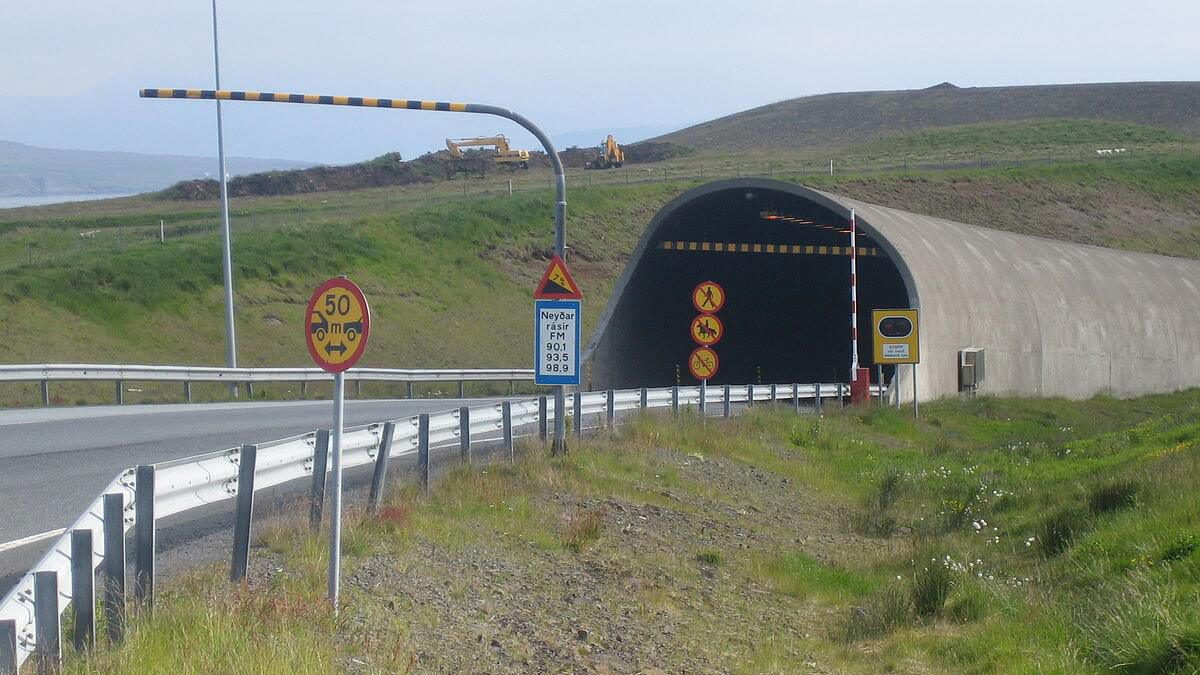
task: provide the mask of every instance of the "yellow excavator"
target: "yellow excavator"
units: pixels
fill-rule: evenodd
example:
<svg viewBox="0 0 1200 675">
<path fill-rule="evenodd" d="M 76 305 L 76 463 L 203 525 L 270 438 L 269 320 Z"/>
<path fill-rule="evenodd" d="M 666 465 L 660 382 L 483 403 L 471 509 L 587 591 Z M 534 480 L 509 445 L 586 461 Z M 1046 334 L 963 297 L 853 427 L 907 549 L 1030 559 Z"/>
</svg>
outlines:
<svg viewBox="0 0 1200 675">
<path fill-rule="evenodd" d="M 499 164 L 515 164 L 524 169 L 529 167 L 530 154 L 528 150 L 514 149 L 510 148 L 508 141 L 503 134 L 490 137 L 480 137 L 457 139 L 446 139 L 446 145 L 452 157 L 456 159 L 465 159 L 464 154 L 460 148 L 467 147 L 490 146 L 495 147 L 494 161 Z"/>
<path fill-rule="evenodd" d="M 585 164 L 585 168 L 590 169 L 599 169 L 620 168 L 624 161 L 624 152 L 610 133 L 605 141 L 598 146 L 600 153 L 599 157 L 590 161 Z"/>
</svg>

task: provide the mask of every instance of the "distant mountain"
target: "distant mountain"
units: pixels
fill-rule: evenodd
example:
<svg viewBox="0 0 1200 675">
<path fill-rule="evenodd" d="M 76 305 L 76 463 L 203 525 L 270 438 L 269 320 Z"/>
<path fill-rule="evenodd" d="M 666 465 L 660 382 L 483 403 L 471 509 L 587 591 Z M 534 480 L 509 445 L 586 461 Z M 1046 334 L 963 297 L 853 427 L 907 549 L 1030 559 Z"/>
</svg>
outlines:
<svg viewBox="0 0 1200 675">
<path fill-rule="evenodd" d="M 1128 122 L 1200 136 L 1200 82 L 1137 82 L 1129 83 L 1084 84 L 965 88 L 946 83 L 919 90 L 833 93 L 786 100 L 709 121 L 651 139 L 679 144 L 703 152 L 716 151 L 723 152 L 833 148 L 868 142 L 896 133 L 958 125 L 1038 119 L 1089 119 Z"/>
<path fill-rule="evenodd" d="M 42 148 L 0 140 L 0 197 L 13 197 L 100 194 L 128 194 L 159 190 L 182 180 L 215 176 L 218 172 L 216 159 L 211 157 L 177 156 Z M 280 169 L 294 169 L 315 166 L 311 163 L 286 160 L 228 157 L 227 164 L 230 174 L 237 175 Z"/>
</svg>

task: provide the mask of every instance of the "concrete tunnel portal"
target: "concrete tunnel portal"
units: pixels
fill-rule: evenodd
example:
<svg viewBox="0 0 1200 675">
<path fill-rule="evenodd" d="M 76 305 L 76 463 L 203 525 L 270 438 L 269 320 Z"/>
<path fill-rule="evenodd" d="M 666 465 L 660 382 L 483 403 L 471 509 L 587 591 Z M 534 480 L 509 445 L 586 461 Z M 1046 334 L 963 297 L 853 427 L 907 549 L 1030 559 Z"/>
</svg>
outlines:
<svg viewBox="0 0 1200 675">
<path fill-rule="evenodd" d="M 689 323 L 698 314 L 691 301 L 693 289 L 702 281 L 713 280 L 726 290 L 727 302 L 717 314 L 724 325 L 724 334 L 715 348 L 721 367 L 709 384 L 741 383 L 848 382 L 850 365 L 850 255 L 847 211 L 817 192 L 772 181 L 741 179 L 713 183 L 688 191 L 663 208 L 650 223 L 615 291 L 588 353 L 592 388 L 653 387 L 697 383 L 688 370 L 687 359 L 696 346 L 689 334 Z M 870 309 L 916 306 L 901 268 L 894 263 L 887 244 L 859 220 L 857 231 L 858 265 L 858 321 L 860 365 L 867 366 L 871 359 Z M 883 381 L 890 381 L 892 368 L 886 368 Z"/>
</svg>

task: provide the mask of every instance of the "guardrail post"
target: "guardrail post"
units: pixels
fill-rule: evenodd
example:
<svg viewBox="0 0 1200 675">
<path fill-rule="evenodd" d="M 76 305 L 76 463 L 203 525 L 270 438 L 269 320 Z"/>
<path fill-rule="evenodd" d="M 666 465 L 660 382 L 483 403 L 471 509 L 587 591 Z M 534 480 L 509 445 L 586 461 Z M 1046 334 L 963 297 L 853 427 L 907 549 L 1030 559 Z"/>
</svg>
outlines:
<svg viewBox="0 0 1200 675">
<path fill-rule="evenodd" d="M 235 519 L 231 572 L 230 580 L 236 583 L 244 580 L 247 574 L 254 500 L 254 489 L 257 446 L 244 443 L 239 454 L 238 489 L 236 502 Z"/>
<path fill-rule="evenodd" d="M 406 383 L 406 398 L 410 400 L 414 398 L 414 389 L 413 382 L 410 381 Z"/>
<path fill-rule="evenodd" d="M 307 392 L 307 381 L 300 381 L 300 398 L 302 399 L 306 398 Z"/>
<path fill-rule="evenodd" d="M 746 387 L 747 395 L 747 404 L 746 404 L 748 408 L 754 406 L 754 385 L 749 383 Z"/>
<path fill-rule="evenodd" d="M 354 382 L 354 388 L 355 392 L 354 395 L 355 399 L 362 399 L 362 381 L 357 379 Z"/>
<path fill-rule="evenodd" d="M 93 534 L 92 529 L 79 529 L 71 531 L 71 553 L 72 587 L 71 600 L 74 621 L 73 644 L 76 653 L 92 649 L 95 643 L 95 591 L 94 584 L 95 576 L 92 564 L 94 555 Z"/>
<path fill-rule="evenodd" d="M 429 429 L 430 423 L 430 419 L 429 414 L 420 414 L 418 418 L 418 470 L 420 483 L 424 492 L 428 493 L 429 489 L 430 465 Z"/>
<path fill-rule="evenodd" d="M 795 412 L 800 413 L 800 404 L 799 383 L 793 383 L 792 387 L 792 391 L 793 407 Z"/>
<path fill-rule="evenodd" d="M 639 405 L 642 410 L 647 409 L 648 405 L 648 390 L 646 387 L 642 387 L 640 391 Z"/>
<path fill-rule="evenodd" d="M 246 389 L 247 399 L 253 399 L 254 395 L 253 382 L 246 382 Z"/>
<path fill-rule="evenodd" d="M 815 383 L 815 408 L 818 415 L 822 409 L 822 386 L 820 382 Z"/>
<path fill-rule="evenodd" d="M 510 462 L 515 462 L 515 452 L 512 425 L 511 401 L 503 401 L 501 405 L 502 417 L 503 446 L 508 452 L 510 456 Z"/>
<path fill-rule="evenodd" d="M 679 385 L 673 385 L 671 391 L 671 408 L 673 413 L 678 413 L 679 409 Z"/>
<path fill-rule="evenodd" d="M 110 645 L 117 645 L 123 640 L 126 605 L 126 558 L 124 524 L 124 495 L 120 493 L 104 494 L 103 505 L 104 560 L 102 573 L 104 605 L 108 639 Z"/>
<path fill-rule="evenodd" d="M 17 634 L 15 621 L 11 619 L 0 620 L 0 675 L 17 675 L 17 665 L 16 640 Z"/>
<path fill-rule="evenodd" d="M 60 617 L 58 611 L 58 580 L 56 571 L 36 571 L 34 586 L 34 609 L 36 629 L 35 641 L 39 673 L 56 672 L 62 661 Z"/>
<path fill-rule="evenodd" d="M 472 463 L 471 442 L 470 415 L 470 407 L 464 406 L 459 408 L 460 446 L 460 460 L 468 464 Z"/>
<path fill-rule="evenodd" d="M 466 399 L 465 392 L 465 381 L 458 381 L 458 399 Z"/>
<path fill-rule="evenodd" d="M 724 385 L 723 390 L 723 417 L 727 418 L 731 416 L 731 385 Z"/>
<path fill-rule="evenodd" d="M 539 436 L 540 440 L 545 441 L 548 435 L 547 400 L 547 396 L 540 396 L 538 400 L 538 414 Z"/>
<path fill-rule="evenodd" d="M 837 394 L 839 401 L 840 406 L 844 408 L 845 406 L 845 402 L 844 383 L 839 382 L 837 385 Z"/>
<path fill-rule="evenodd" d="M 50 403 L 49 388 L 49 384 L 47 380 L 42 380 L 40 383 L 40 390 L 43 407 L 49 407 Z"/>
<path fill-rule="evenodd" d="M 330 429 L 318 429 L 316 433 L 313 464 L 313 474 L 310 495 L 310 529 L 314 531 L 318 530 L 322 519 L 324 496 L 327 482 L 328 456 L 330 433 Z"/>
<path fill-rule="evenodd" d="M 124 389 L 122 380 L 116 380 L 115 385 L 115 397 L 116 405 L 123 405 L 123 397 Z"/>
<path fill-rule="evenodd" d="M 508 395 L 511 396 L 515 394 L 515 382 L 512 380 L 508 380 Z"/>
<path fill-rule="evenodd" d="M 607 390 L 606 401 L 606 420 L 607 428 L 611 431 L 615 425 L 615 391 L 611 388 Z"/>
<path fill-rule="evenodd" d="M 576 437 L 582 437 L 584 423 L 582 409 L 582 391 L 575 391 L 573 399 L 573 410 L 574 414 L 573 419 Z"/>
<path fill-rule="evenodd" d="M 769 390 L 770 392 L 771 404 L 774 405 L 778 399 L 778 395 L 777 384 L 772 383 Z"/>
<path fill-rule="evenodd" d="M 155 467 L 148 465 L 139 465 L 136 469 L 135 498 L 135 572 L 134 595 L 135 600 L 140 606 L 153 607 L 153 593 L 155 570 L 155 544 L 156 534 L 154 494 L 155 490 Z"/>
<path fill-rule="evenodd" d="M 183 381 L 183 389 L 185 401 L 189 404 L 193 402 L 191 385 L 191 381 Z"/>
<path fill-rule="evenodd" d="M 382 430 L 372 478 L 369 499 L 369 508 L 372 515 L 378 513 L 384 494 L 391 446 L 394 434 L 394 422 L 389 421 L 385 423 Z"/>
</svg>

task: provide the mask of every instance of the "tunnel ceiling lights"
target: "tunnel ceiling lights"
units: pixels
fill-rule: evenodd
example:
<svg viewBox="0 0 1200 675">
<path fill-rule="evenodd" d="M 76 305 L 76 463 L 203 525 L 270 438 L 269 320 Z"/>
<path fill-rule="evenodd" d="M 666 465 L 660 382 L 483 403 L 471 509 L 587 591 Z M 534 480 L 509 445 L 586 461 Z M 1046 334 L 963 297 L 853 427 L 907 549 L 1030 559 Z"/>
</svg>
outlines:
<svg viewBox="0 0 1200 675">
<path fill-rule="evenodd" d="M 849 229 L 826 224 L 820 224 L 810 219 L 781 214 L 771 211 L 762 211 L 759 216 L 765 220 L 774 221 L 781 221 L 828 230 L 845 234 L 849 234 Z"/>
</svg>

